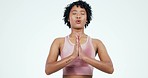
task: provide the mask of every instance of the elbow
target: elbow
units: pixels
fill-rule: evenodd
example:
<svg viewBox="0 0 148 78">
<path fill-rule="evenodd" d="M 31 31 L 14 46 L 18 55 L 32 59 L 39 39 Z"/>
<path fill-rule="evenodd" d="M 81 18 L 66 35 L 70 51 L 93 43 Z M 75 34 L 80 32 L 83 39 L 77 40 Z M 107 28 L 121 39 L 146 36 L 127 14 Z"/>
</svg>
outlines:
<svg viewBox="0 0 148 78">
<path fill-rule="evenodd" d="M 50 74 L 47 70 L 46 68 L 45 71 L 46 75 L 50 75 Z"/>
<path fill-rule="evenodd" d="M 52 74 L 52 72 L 49 68 L 49 67 L 46 66 L 45 69 L 45 74 L 48 75 Z"/>
<path fill-rule="evenodd" d="M 114 68 L 112 64 L 111 63 L 108 67 L 108 72 L 107 73 L 109 74 L 113 74 L 114 70 Z"/>
<path fill-rule="evenodd" d="M 50 75 L 51 73 L 49 70 L 45 69 L 45 71 L 46 75 Z"/>
<path fill-rule="evenodd" d="M 108 72 L 108 74 L 113 74 L 114 70 L 114 69 L 115 68 L 111 67 Z"/>
</svg>

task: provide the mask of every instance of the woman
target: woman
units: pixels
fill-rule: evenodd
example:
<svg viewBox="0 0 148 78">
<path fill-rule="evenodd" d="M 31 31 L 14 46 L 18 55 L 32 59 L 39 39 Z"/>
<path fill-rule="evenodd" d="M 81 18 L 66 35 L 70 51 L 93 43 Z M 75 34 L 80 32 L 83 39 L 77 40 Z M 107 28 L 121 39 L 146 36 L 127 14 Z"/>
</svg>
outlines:
<svg viewBox="0 0 148 78">
<path fill-rule="evenodd" d="M 66 23 L 68 27 L 71 28 L 71 33 L 68 35 L 64 37 L 60 37 L 55 39 L 52 44 L 50 48 L 49 54 L 46 62 L 46 66 L 45 71 L 47 75 L 49 75 L 61 69 L 63 69 L 63 78 L 92 78 L 93 74 L 93 68 L 95 68 L 102 71 L 107 73 L 112 74 L 114 70 L 112 62 L 103 43 L 98 39 L 91 38 L 91 37 L 84 33 L 84 29 L 87 27 L 91 20 L 92 13 L 90 5 L 85 2 L 81 0 L 74 2 L 69 5 L 65 8 L 64 17 L 65 25 Z M 95 59 L 95 57 L 97 54 L 100 59 L 100 60 Z M 57 61 L 59 55 L 61 56 L 61 60 Z"/>
</svg>

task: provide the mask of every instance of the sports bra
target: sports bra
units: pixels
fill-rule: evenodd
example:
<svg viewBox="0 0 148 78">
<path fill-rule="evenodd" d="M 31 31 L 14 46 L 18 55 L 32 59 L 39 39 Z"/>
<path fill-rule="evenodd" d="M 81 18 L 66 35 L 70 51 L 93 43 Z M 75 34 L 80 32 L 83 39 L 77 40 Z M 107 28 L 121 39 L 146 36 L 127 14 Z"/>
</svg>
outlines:
<svg viewBox="0 0 148 78">
<path fill-rule="evenodd" d="M 93 73 L 93 67 L 82 60 L 78 57 L 75 59 L 69 64 L 65 67 L 63 69 L 63 75 L 92 75 Z M 85 43 L 81 44 L 82 49 L 85 54 L 89 57 L 91 58 L 95 58 L 95 51 L 92 43 L 92 39 L 88 36 L 87 35 L 87 39 Z M 72 54 L 74 47 L 75 44 L 70 41 L 69 36 L 69 35 L 65 37 L 65 40 L 63 49 L 60 55 L 61 55 L 61 59 L 62 59 Z"/>
</svg>

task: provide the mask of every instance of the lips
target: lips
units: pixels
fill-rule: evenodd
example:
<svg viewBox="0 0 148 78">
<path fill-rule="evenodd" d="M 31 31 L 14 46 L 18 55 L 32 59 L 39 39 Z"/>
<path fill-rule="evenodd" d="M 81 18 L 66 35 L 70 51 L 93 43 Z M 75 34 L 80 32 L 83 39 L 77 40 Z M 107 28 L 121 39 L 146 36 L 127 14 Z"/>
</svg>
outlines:
<svg viewBox="0 0 148 78">
<path fill-rule="evenodd" d="M 81 22 L 81 20 L 76 20 L 76 24 L 80 24 Z"/>
</svg>

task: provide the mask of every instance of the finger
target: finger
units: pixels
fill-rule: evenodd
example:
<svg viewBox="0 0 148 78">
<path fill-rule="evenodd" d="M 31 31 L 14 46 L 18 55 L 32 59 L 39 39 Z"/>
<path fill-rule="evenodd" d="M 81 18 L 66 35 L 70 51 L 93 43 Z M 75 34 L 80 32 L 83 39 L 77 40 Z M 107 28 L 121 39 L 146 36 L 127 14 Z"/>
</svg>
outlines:
<svg viewBox="0 0 148 78">
<path fill-rule="evenodd" d="M 78 36 L 78 43 L 80 46 L 80 36 Z"/>
<path fill-rule="evenodd" d="M 76 43 L 78 46 L 79 43 L 78 36 L 76 39 Z"/>
</svg>

